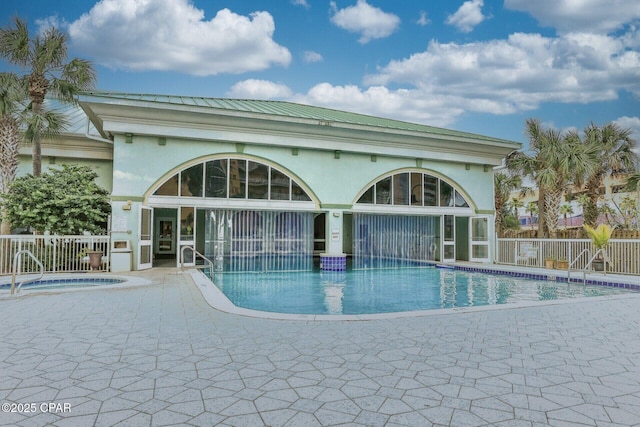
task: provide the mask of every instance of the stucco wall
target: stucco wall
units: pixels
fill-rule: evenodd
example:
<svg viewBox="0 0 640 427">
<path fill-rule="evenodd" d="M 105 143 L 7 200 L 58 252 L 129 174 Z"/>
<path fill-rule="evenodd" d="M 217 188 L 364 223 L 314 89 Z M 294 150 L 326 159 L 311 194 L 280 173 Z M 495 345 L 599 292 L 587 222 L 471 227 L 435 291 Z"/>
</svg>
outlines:
<svg viewBox="0 0 640 427">
<path fill-rule="evenodd" d="M 294 156 L 292 149 L 245 144 L 242 148 L 242 154 L 255 157 L 284 168 L 311 189 L 322 205 L 351 205 L 361 191 L 365 189 L 379 177 L 393 171 L 408 168 L 417 169 L 416 159 L 387 157 L 378 155 L 373 162 L 370 155 L 343 153 L 336 159 L 333 151 L 299 149 Z M 172 139 L 168 138 L 165 145 L 158 145 L 158 137 L 134 136 L 132 144 L 124 142 L 124 138 L 117 136 L 115 141 L 113 181 L 113 196 L 117 199 L 138 199 L 160 180 L 169 176 L 198 159 L 219 154 L 234 156 L 238 154 L 236 144 L 220 142 L 208 142 Z M 468 171 L 463 164 L 422 159 L 420 169 L 441 176 L 462 190 L 478 212 L 493 211 L 493 176 L 491 168 L 485 171 L 482 165 L 471 165 Z"/>
</svg>

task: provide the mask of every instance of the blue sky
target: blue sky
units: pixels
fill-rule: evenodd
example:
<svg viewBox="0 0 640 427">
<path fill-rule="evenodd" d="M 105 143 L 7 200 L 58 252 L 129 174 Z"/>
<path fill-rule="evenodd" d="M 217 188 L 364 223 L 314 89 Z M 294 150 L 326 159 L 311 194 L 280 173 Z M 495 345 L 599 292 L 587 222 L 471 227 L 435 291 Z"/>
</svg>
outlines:
<svg viewBox="0 0 640 427">
<path fill-rule="evenodd" d="M 27 20 L 32 34 L 52 24 L 68 32 L 70 55 L 92 60 L 98 72 L 98 89 L 139 93 L 175 94 L 193 96 L 285 100 L 455 129 L 523 142 L 524 121 L 530 117 L 539 118 L 545 125 L 564 130 L 613 121 L 634 131 L 636 139 L 640 139 L 640 2 L 635 0 L 332 0 L 214 0 L 0 0 L 0 25 L 6 27 L 15 15 Z M 7 63 L 0 62 L 0 69 L 8 69 Z"/>
</svg>

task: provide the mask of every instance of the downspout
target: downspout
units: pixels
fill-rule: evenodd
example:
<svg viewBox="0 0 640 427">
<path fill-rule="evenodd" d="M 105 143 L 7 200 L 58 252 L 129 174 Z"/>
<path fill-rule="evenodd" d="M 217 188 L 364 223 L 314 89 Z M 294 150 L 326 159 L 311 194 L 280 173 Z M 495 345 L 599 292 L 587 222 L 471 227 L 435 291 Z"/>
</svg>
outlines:
<svg viewBox="0 0 640 427">
<path fill-rule="evenodd" d="M 90 122 L 89 118 L 87 116 L 87 121 L 86 132 L 85 130 L 84 136 L 89 139 L 101 142 L 105 142 L 110 144 L 113 145 L 113 141 L 109 139 L 102 138 L 102 137 L 89 134 L 89 130 Z"/>
</svg>

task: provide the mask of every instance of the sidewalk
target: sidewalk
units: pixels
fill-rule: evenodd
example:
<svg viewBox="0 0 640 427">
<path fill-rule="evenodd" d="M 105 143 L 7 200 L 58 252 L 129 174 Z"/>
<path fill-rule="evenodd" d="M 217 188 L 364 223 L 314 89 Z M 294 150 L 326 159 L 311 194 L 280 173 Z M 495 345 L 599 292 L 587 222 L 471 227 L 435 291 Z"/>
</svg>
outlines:
<svg viewBox="0 0 640 427">
<path fill-rule="evenodd" d="M 141 425 L 304 426 L 348 425 L 377 426 L 504 426 L 640 425 L 640 294 L 578 300 L 562 304 L 438 314 L 428 316 L 348 322 L 270 320 L 227 314 L 210 308 L 188 275 L 169 268 L 131 274 L 148 278 L 154 284 L 126 289 L 109 289 L 26 296 L 0 302 L 0 402 L 37 404 L 35 413 L 0 413 L 0 425 L 39 426 Z"/>
</svg>

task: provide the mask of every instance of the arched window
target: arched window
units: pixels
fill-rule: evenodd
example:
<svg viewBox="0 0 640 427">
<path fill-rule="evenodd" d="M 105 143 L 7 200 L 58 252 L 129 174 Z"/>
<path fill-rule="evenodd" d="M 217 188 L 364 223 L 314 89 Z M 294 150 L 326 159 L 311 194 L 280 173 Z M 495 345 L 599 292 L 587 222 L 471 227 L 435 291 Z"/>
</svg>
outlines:
<svg viewBox="0 0 640 427">
<path fill-rule="evenodd" d="M 292 201 L 311 201 L 310 197 L 300 184 L 283 172 L 269 165 L 255 161 L 241 158 L 223 158 L 206 161 L 189 167 L 177 173 L 165 181 L 152 195 L 157 196 L 169 196 L 207 198 L 238 199 Z"/>
<path fill-rule="evenodd" d="M 439 207 L 451 207 L 468 208 L 469 204 L 462 194 L 446 181 L 440 178 L 421 172 L 402 172 L 380 179 L 366 190 L 361 196 L 356 203 L 361 204 L 408 206 Z"/>
</svg>

